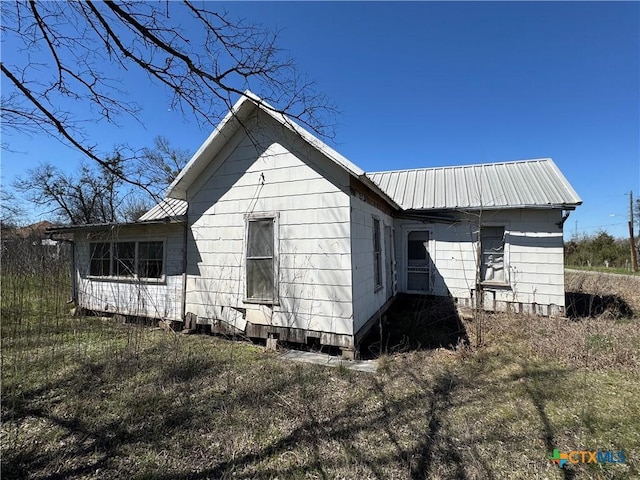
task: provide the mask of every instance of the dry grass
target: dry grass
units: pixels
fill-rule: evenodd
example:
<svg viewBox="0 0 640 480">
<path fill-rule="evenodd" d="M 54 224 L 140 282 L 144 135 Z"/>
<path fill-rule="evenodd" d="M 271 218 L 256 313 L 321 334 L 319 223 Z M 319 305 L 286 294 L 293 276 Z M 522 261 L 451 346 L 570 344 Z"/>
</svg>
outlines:
<svg viewBox="0 0 640 480">
<path fill-rule="evenodd" d="M 484 346 L 405 351 L 383 357 L 377 375 L 282 361 L 259 347 L 205 335 L 183 336 L 102 319 L 44 315 L 30 318 L 2 318 L 2 478 L 37 479 L 167 479 L 247 478 L 548 479 L 631 479 L 640 476 L 640 327 L 638 319 L 617 320 L 607 317 L 577 321 L 489 314 L 484 320 Z M 573 465 L 561 471 L 547 460 L 554 447 L 563 450 L 625 450 L 628 463 L 617 465 Z"/>
<path fill-rule="evenodd" d="M 624 275 L 585 271 L 567 271 L 565 274 L 565 288 L 568 293 L 584 293 L 609 299 L 614 306 L 617 300 L 619 304 L 627 305 L 636 315 L 640 315 L 640 276 Z M 615 316 L 618 312 L 610 312 Z"/>
</svg>

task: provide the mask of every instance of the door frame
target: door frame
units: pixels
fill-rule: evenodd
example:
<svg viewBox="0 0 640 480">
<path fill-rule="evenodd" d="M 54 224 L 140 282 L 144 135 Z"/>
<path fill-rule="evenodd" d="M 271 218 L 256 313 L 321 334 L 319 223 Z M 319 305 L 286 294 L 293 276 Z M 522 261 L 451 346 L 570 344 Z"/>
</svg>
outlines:
<svg viewBox="0 0 640 480">
<path fill-rule="evenodd" d="M 398 276 L 397 269 L 395 229 L 392 225 L 388 225 L 384 224 L 385 265 L 386 275 L 385 275 L 387 298 L 395 296 L 398 290 Z"/>
<path fill-rule="evenodd" d="M 434 272 L 432 271 L 434 263 L 435 243 L 433 236 L 433 229 L 421 223 L 402 225 L 400 252 L 401 250 L 401 276 L 402 284 L 399 290 L 406 293 L 430 295 L 434 293 Z M 429 272 L 429 291 L 415 290 L 408 290 L 408 239 L 409 233 L 415 231 L 423 231 L 428 233 L 429 239 L 427 243 L 427 251 L 430 259 Z"/>
</svg>

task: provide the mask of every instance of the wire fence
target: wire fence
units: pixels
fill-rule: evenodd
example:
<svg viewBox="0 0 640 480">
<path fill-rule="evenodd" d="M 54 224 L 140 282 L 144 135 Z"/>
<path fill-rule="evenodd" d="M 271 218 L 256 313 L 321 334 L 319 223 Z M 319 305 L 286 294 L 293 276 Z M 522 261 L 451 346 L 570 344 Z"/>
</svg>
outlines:
<svg viewBox="0 0 640 480">
<path fill-rule="evenodd" d="M 64 242 L 55 242 L 33 236 L 27 238 L 16 236 L 2 239 L 0 263 L 1 309 L 3 330 L 5 334 L 7 327 L 18 325 L 24 322 L 45 321 L 68 314 L 71 307 L 67 304 L 71 301 L 70 245 Z"/>
</svg>

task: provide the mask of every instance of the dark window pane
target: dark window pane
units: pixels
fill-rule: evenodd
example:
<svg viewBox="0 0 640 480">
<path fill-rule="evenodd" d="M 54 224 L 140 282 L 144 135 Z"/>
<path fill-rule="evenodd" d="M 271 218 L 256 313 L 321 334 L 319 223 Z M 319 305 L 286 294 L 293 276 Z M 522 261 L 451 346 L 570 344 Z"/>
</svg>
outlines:
<svg viewBox="0 0 640 480">
<path fill-rule="evenodd" d="M 376 286 L 380 286 L 382 283 L 381 249 L 380 228 L 380 220 L 373 218 L 373 226 L 374 268 L 374 280 Z"/>
<path fill-rule="evenodd" d="M 110 244 L 102 242 L 100 243 L 94 243 L 90 244 L 90 275 L 97 276 L 110 276 Z"/>
<path fill-rule="evenodd" d="M 141 261 L 139 264 L 139 270 L 138 274 L 140 278 L 160 278 L 162 275 L 162 261 L 154 260 L 149 260 L 145 261 Z"/>
<path fill-rule="evenodd" d="M 153 242 L 139 242 L 138 247 L 138 276 L 141 278 L 159 278 L 162 276 L 163 266 L 163 242 L 159 241 Z"/>
<path fill-rule="evenodd" d="M 114 268 L 116 276 L 133 276 L 135 267 L 135 242 L 120 242 L 115 244 Z"/>
<path fill-rule="evenodd" d="M 273 301 L 273 279 L 274 275 L 273 268 L 273 259 L 247 259 L 247 298 L 252 299 L 266 300 Z"/>
<path fill-rule="evenodd" d="M 138 250 L 139 258 L 149 260 L 163 260 L 163 242 L 159 241 L 152 242 L 139 242 Z"/>
<path fill-rule="evenodd" d="M 272 257 L 273 255 L 274 240 L 273 231 L 273 219 L 264 219 L 249 222 L 247 257 Z"/>
</svg>

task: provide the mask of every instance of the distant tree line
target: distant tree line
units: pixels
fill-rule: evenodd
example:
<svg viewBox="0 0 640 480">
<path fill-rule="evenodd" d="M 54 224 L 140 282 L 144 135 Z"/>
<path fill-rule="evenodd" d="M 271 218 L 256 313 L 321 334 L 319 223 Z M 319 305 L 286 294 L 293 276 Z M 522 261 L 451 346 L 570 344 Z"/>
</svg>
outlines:
<svg viewBox="0 0 640 480">
<path fill-rule="evenodd" d="M 624 268 L 629 266 L 630 258 L 630 248 L 629 239 L 617 239 L 605 231 L 600 231 L 591 235 L 583 235 L 575 237 L 565 243 L 565 265 L 570 266 L 588 266 L 597 267 Z"/>
</svg>

